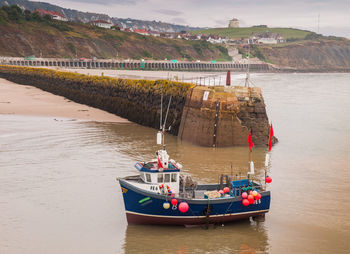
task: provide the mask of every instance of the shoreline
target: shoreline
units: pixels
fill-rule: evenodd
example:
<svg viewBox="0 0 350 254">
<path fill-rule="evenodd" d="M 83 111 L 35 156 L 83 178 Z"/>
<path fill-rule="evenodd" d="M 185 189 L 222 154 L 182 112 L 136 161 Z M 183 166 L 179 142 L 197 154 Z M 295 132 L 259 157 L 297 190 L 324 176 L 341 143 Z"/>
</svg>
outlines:
<svg viewBox="0 0 350 254">
<path fill-rule="evenodd" d="M 126 119 L 115 115 L 102 110 L 74 102 L 61 96 L 55 95 L 32 86 L 21 85 L 2 78 L 0 78 L 0 115 L 14 115 L 35 116 L 52 117 L 82 120 L 97 122 L 126 123 L 130 122 Z"/>
</svg>

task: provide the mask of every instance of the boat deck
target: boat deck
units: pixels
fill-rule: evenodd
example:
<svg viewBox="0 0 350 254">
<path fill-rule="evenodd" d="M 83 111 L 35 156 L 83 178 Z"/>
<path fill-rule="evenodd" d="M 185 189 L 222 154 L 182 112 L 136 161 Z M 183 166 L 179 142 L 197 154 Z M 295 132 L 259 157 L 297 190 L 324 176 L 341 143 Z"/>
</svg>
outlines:
<svg viewBox="0 0 350 254">
<path fill-rule="evenodd" d="M 208 198 L 205 193 L 209 191 L 217 191 L 224 188 L 225 187 L 232 187 L 228 184 L 198 184 L 196 183 L 187 185 L 185 181 L 181 181 L 183 182 L 180 182 L 180 191 L 178 195 L 176 195 L 183 198 L 198 199 L 206 199 Z M 134 175 L 136 176 L 130 176 L 123 178 L 125 180 L 131 183 L 148 184 L 143 181 L 139 175 Z M 227 197 L 234 197 L 241 196 L 241 195 L 245 190 L 241 187 L 235 189 L 235 192 L 230 195 L 227 195 Z M 261 190 L 261 187 L 259 183 L 253 182 L 252 186 L 254 189 Z"/>
</svg>

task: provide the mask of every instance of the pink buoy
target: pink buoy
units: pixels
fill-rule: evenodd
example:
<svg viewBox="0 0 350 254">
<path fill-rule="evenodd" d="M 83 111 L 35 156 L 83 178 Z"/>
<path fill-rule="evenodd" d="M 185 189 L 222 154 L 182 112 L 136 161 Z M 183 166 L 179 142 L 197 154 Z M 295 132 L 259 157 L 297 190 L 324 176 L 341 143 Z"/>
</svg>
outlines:
<svg viewBox="0 0 350 254">
<path fill-rule="evenodd" d="M 260 200 L 261 199 L 261 195 L 262 194 L 258 193 L 257 194 L 255 197 L 256 200 Z"/>
<path fill-rule="evenodd" d="M 181 202 L 178 207 L 179 211 L 183 213 L 185 213 L 189 210 L 189 206 L 187 202 Z"/>
<path fill-rule="evenodd" d="M 268 176 L 265 178 L 265 182 L 267 183 L 271 183 L 272 182 L 272 178 Z"/>
<path fill-rule="evenodd" d="M 243 192 L 242 194 L 242 198 L 245 199 L 249 196 L 248 195 L 247 192 Z"/>
<path fill-rule="evenodd" d="M 171 199 L 171 203 L 173 206 L 177 205 L 178 202 L 177 199 Z"/>
<path fill-rule="evenodd" d="M 249 195 L 252 195 L 252 191 L 249 191 Z"/>
<path fill-rule="evenodd" d="M 218 192 L 222 195 L 224 195 L 224 191 L 222 190 L 221 190 Z"/>
<path fill-rule="evenodd" d="M 248 206 L 249 204 L 249 203 L 248 199 L 244 199 L 243 198 L 242 203 L 244 206 Z"/>
<path fill-rule="evenodd" d="M 230 192 L 230 188 L 228 187 L 226 187 L 223 189 L 224 193 L 229 193 Z"/>
</svg>

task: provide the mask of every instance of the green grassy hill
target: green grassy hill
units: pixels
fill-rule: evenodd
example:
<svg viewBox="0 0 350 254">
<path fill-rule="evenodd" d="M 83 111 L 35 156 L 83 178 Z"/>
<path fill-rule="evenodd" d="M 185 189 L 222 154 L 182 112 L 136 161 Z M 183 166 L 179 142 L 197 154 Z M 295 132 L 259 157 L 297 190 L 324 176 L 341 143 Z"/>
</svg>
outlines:
<svg viewBox="0 0 350 254">
<path fill-rule="evenodd" d="M 70 58 L 80 57 L 90 58 L 94 57 L 101 58 L 111 58 L 150 59 L 161 60 L 168 59 L 191 60 L 207 60 L 228 61 L 232 58 L 230 58 L 225 47 L 218 45 L 214 45 L 204 41 L 189 41 L 177 39 L 170 39 L 148 36 L 108 29 L 104 29 L 86 24 L 52 20 L 49 16 L 41 17 L 37 14 L 29 11 L 23 11 L 16 6 L 5 6 L 0 8 L 0 55 L 5 56 L 12 56 L 16 57 L 32 55 L 45 57 Z"/>
<path fill-rule="evenodd" d="M 191 33 L 196 34 L 202 33 L 207 35 L 212 34 L 223 36 L 234 39 L 248 38 L 249 37 L 254 33 L 259 33 L 268 31 L 268 32 L 281 34 L 285 39 L 305 39 L 307 35 L 314 34 L 314 33 L 309 31 L 296 29 L 292 28 L 275 28 L 261 27 L 258 26 L 254 27 L 231 28 L 214 28 L 202 30 L 196 30 L 191 32 Z"/>
</svg>

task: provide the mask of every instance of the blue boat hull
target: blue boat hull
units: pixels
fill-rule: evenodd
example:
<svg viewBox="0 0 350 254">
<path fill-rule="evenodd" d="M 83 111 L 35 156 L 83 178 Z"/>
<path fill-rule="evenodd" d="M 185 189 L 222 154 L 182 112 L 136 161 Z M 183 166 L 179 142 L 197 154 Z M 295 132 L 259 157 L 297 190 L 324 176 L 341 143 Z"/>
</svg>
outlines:
<svg viewBox="0 0 350 254">
<path fill-rule="evenodd" d="M 179 210 L 171 205 L 169 209 L 164 209 L 163 205 L 166 201 L 170 202 L 170 197 L 143 190 L 136 187 L 121 178 L 119 181 L 121 185 L 128 224 L 154 224 L 177 225 L 191 225 L 211 223 L 221 223 L 262 215 L 269 211 L 270 203 L 270 191 L 265 191 L 261 192 L 261 199 L 248 206 L 243 206 L 241 197 L 233 197 L 213 199 L 201 199 L 177 198 L 179 202 L 186 201 L 189 206 L 189 210 L 185 213 L 180 212 Z"/>
</svg>

